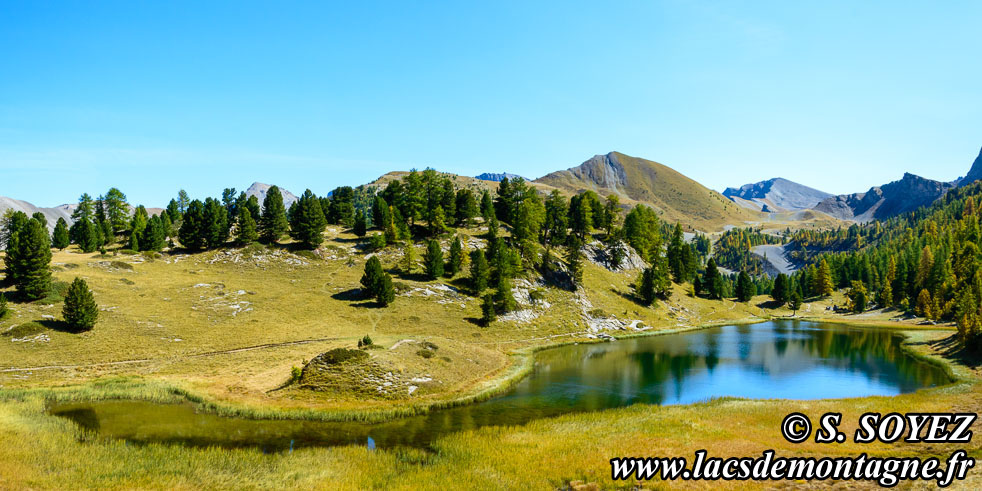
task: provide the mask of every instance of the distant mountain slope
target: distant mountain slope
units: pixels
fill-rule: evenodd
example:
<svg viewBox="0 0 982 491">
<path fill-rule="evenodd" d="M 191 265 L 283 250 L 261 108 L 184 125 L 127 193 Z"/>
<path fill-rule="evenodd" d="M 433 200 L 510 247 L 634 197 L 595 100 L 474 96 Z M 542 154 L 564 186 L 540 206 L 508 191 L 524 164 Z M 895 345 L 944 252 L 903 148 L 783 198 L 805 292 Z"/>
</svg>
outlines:
<svg viewBox="0 0 982 491">
<path fill-rule="evenodd" d="M 720 194 L 709 189 L 671 168 L 659 163 L 614 152 L 603 155 L 597 155 L 579 166 L 549 174 L 533 182 L 548 185 L 570 193 L 593 190 L 603 197 L 612 194 L 619 195 L 623 204 L 644 203 L 655 208 L 663 219 L 670 223 L 678 221 L 704 231 L 720 230 L 724 224 L 739 224 L 758 218 L 759 214 L 739 206 Z"/>
<path fill-rule="evenodd" d="M 516 174 L 506 173 L 483 173 L 475 177 L 478 179 L 488 181 L 499 182 L 505 178 L 512 179 L 522 177 Z M 525 180 L 529 180 L 524 178 L 523 178 Z"/>
<path fill-rule="evenodd" d="M 870 188 L 867 192 L 833 196 L 821 201 L 814 209 L 844 220 L 852 220 L 863 223 L 876 219 L 881 220 L 931 204 L 955 185 L 951 183 L 943 183 L 911 174 L 906 172 L 902 179 L 884 185 Z"/>
<path fill-rule="evenodd" d="M 49 231 L 53 229 L 59 218 L 64 218 L 69 225 L 72 224 L 71 215 L 76 205 L 61 205 L 57 207 L 49 208 L 38 207 L 28 202 L 7 197 L 0 196 L 0 216 L 9 209 L 16 211 L 20 211 L 30 216 L 39 211 L 44 214 L 47 219 Z"/>
<path fill-rule="evenodd" d="M 246 196 L 256 196 L 260 204 L 262 204 L 271 185 L 258 182 L 254 182 L 245 192 Z M 286 208 L 289 208 L 292 203 L 298 199 L 294 194 L 281 187 L 279 189 L 283 197 L 283 201 Z"/>
<path fill-rule="evenodd" d="M 982 180 L 982 149 L 975 160 L 971 168 L 966 176 L 958 182 L 958 186 L 960 187 L 968 185 L 978 180 Z"/>
<path fill-rule="evenodd" d="M 823 200 L 834 195 L 781 178 L 774 178 L 768 180 L 744 185 L 738 188 L 727 188 L 722 194 L 736 203 L 759 211 L 772 212 L 805 210 L 813 207 Z"/>
</svg>

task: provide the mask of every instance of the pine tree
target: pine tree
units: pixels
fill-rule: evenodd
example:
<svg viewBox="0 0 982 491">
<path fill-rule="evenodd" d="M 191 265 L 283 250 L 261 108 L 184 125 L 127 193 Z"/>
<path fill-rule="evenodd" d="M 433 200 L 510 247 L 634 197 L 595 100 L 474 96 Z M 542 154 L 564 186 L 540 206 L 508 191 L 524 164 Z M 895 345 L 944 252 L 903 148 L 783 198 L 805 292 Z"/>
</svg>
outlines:
<svg viewBox="0 0 982 491">
<path fill-rule="evenodd" d="M 738 274 L 737 285 L 737 299 L 742 302 L 747 302 L 753 298 L 756 294 L 756 286 L 746 272 L 742 271 Z"/>
<path fill-rule="evenodd" d="M 432 280 L 436 279 L 443 275 L 444 271 L 444 267 L 443 254 L 439 243 L 435 240 L 430 240 L 427 246 L 427 250 L 424 256 L 424 262 L 425 272 L 428 278 Z"/>
<path fill-rule="evenodd" d="M 512 287 L 508 276 L 500 275 L 496 288 L 495 295 L 495 299 L 499 312 L 506 313 L 515 310 L 517 304 L 512 293 Z"/>
<path fill-rule="evenodd" d="M 292 238 L 300 243 L 305 249 L 316 249 L 323 241 L 323 232 L 326 225 L 326 218 L 321 208 L 320 201 L 308 188 L 295 203 L 295 207 L 290 218 L 290 234 Z M 364 225 L 364 216 L 359 212 L 362 219 L 362 225 Z M 364 229 L 360 235 L 364 236 Z"/>
<path fill-rule="evenodd" d="M 0 320 L 4 319 L 9 312 L 9 310 L 6 297 L 4 293 L 0 291 Z"/>
<path fill-rule="evenodd" d="M 477 201 L 472 191 L 468 189 L 459 189 L 456 194 L 456 225 L 469 228 L 473 226 L 473 220 L 480 212 Z"/>
<path fill-rule="evenodd" d="M 800 288 L 792 293 L 790 297 L 788 302 L 788 306 L 792 309 L 792 315 L 795 315 L 797 310 L 801 309 L 802 301 L 802 297 L 800 293 Z"/>
<path fill-rule="evenodd" d="M 494 294 L 488 293 L 482 297 L 482 302 L 481 306 L 482 312 L 482 316 L 481 320 L 483 325 L 487 326 L 488 325 L 496 320 L 496 308 L 494 300 Z"/>
<path fill-rule="evenodd" d="M 582 284 L 583 278 L 583 260 L 580 240 L 576 237 L 571 237 L 567 249 L 566 261 L 571 280 L 572 280 L 574 289 Z"/>
<path fill-rule="evenodd" d="M 379 304 L 384 307 L 389 305 L 395 300 L 395 292 L 391 276 L 386 273 L 382 276 L 375 298 Z"/>
<path fill-rule="evenodd" d="M 438 205 L 434 209 L 430 215 L 429 222 L 431 235 L 437 235 L 446 231 L 446 219 L 443 207 Z"/>
<path fill-rule="evenodd" d="M 64 302 L 63 313 L 66 322 L 71 329 L 77 332 L 91 330 L 94 326 L 98 318 L 98 307 L 88 286 L 83 279 L 76 277 L 69 288 Z"/>
<path fill-rule="evenodd" d="M 486 222 L 490 221 L 491 219 L 495 217 L 495 211 L 493 201 L 489 191 L 485 189 L 482 193 L 481 200 L 480 209 L 482 216 Z"/>
<path fill-rule="evenodd" d="M 227 210 L 221 202 L 212 198 L 207 198 L 204 207 L 204 224 L 203 231 L 205 238 L 205 243 L 208 248 L 217 248 L 222 246 L 227 242 L 229 231 Z"/>
<path fill-rule="evenodd" d="M 680 223 L 677 222 L 667 248 L 666 254 L 668 261 L 668 265 L 674 281 L 681 284 L 685 281 L 686 276 L 686 272 L 684 254 L 688 246 L 684 241 L 684 235 Z"/>
<path fill-rule="evenodd" d="M 714 258 L 709 258 L 703 277 L 702 285 L 706 290 L 710 299 L 723 299 L 722 278 L 719 272 Z"/>
<path fill-rule="evenodd" d="M 161 251 L 165 245 L 165 237 L 161 217 L 155 216 L 149 219 L 139 238 L 140 250 L 149 251 Z M 165 212 L 162 216 L 166 216 Z"/>
<path fill-rule="evenodd" d="M 274 185 L 269 188 L 263 202 L 263 209 L 261 219 L 259 225 L 259 232 L 261 239 L 268 243 L 276 243 L 288 229 L 288 222 L 281 192 L 278 187 Z"/>
<path fill-rule="evenodd" d="M 445 268 L 447 274 L 452 277 L 460 271 L 463 263 L 464 253 L 462 243 L 459 236 L 456 235 L 450 247 L 450 255 Z"/>
<path fill-rule="evenodd" d="M 363 275 L 360 282 L 364 289 L 365 297 L 377 297 L 382 288 L 383 277 L 385 274 L 380 261 L 377 256 L 372 256 L 366 263 Z"/>
<path fill-rule="evenodd" d="M 67 223 L 63 218 L 59 218 L 54 229 L 52 237 L 52 245 L 56 248 L 62 250 L 68 247 L 69 243 L 69 233 Z"/>
<path fill-rule="evenodd" d="M 353 228 L 353 232 L 356 236 L 360 237 L 364 237 L 367 232 L 367 226 L 365 214 L 360 210 L 355 213 Z"/>
<path fill-rule="evenodd" d="M 183 189 L 179 190 L 177 202 L 178 206 L 178 210 L 182 216 L 186 212 L 191 201 L 187 192 Z"/>
<path fill-rule="evenodd" d="M 253 243 L 258 239 L 258 235 L 254 218 L 248 207 L 239 207 L 239 212 L 236 235 L 236 242 L 240 245 L 247 245 Z"/>
<path fill-rule="evenodd" d="M 207 245 L 206 234 L 205 206 L 200 200 L 193 200 L 188 205 L 183 215 L 183 220 L 180 228 L 178 232 L 178 237 L 180 242 L 183 247 L 189 250 L 194 251 L 203 249 Z"/>
<path fill-rule="evenodd" d="M 471 254 L 470 277 L 470 282 L 472 290 L 475 295 L 479 295 L 487 288 L 489 276 L 489 266 L 483 250 L 479 249 L 475 249 Z"/>
<path fill-rule="evenodd" d="M 12 264 L 7 264 L 8 276 L 12 276 L 18 292 L 27 300 L 37 300 L 42 298 L 49 292 L 51 281 L 50 263 L 51 259 L 50 239 L 45 228 L 37 220 L 29 219 L 21 230 L 17 232 L 14 240 L 16 251 Z"/>
<path fill-rule="evenodd" d="M 781 272 L 776 278 L 771 293 L 772 298 L 780 305 L 784 304 L 788 301 L 789 293 L 788 276 Z"/>
<path fill-rule="evenodd" d="M 655 282 L 656 284 L 655 271 L 651 266 L 643 270 L 636 281 L 635 288 L 635 294 L 641 301 L 645 305 L 651 305 L 654 301 L 656 297 L 656 291 Z"/>
</svg>

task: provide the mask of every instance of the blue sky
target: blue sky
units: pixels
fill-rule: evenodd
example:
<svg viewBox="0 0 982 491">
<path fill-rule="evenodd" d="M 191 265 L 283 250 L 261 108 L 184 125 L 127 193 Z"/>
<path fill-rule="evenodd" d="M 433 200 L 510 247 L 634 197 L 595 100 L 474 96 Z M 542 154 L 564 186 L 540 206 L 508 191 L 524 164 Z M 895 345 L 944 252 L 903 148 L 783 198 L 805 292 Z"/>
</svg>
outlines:
<svg viewBox="0 0 982 491">
<path fill-rule="evenodd" d="M 118 186 L 136 203 L 161 206 L 182 187 L 196 197 L 217 196 L 224 187 L 246 188 L 253 181 L 274 182 L 297 193 L 308 187 L 320 195 L 337 186 L 363 184 L 388 171 L 432 167 L 461 174 L 508 171 L 534 178 L 613 150 L 662 162 L 716 190 L 779 176 L 834 193 L 857 192 L 898 178 L 906 171 L 945 181 L 965 174 L 982 145 L 982 40 L 978 30 L 982 2 L 686 2 L 369 2 L 0 2 L 0 193 L 49 207 Z"/>
</svg>

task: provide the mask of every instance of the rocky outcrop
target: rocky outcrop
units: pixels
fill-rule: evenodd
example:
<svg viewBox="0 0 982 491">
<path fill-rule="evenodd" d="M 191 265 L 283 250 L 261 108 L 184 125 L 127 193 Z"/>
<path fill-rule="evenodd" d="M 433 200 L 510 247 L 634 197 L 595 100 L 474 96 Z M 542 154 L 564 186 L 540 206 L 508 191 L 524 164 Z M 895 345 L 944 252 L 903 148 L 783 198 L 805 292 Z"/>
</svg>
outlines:
<svg viewBox="0 0 982 491">
<path fill-rule="evenodd" d="M 256 196 L 260 204 L 262 204 L 271 185 L 258 182 L 254 182 L 245 192 L 246 196 Z M 299 199 L 294 194 L 281 187 L 279 189 L 283 197 L 284 206 L 289 209 L 290 205 Z"/>
<path fill-rule="evenodd" d="M 834 195 L 781 178 L 774 178 L 768 180 L 744 185 L 738 188 L 727 188 L 722 194 L 735 202 L 743 206 L 765 212 L 796 211 L 810 209 L 823 200 Z"/>
<path fill-rule="evenodd" d="M 478 179 L 486 181 L 500 182 L 505 178 L 511 179 L 520 178 L 527 180 L 523 177 L 516 174 L 506 173 L 483 173 L 475 177 Z"/>
<path fill-rule="evenodd" d="M 959 187 L 968 185 L 974 183 L 975 181 L 982 180 L 982 149 L 973 164 L 967 175 L 958 182 Z"/>
<path fill-rule="evenodd" d="M 943 183 L 911 174 L 906 172 L 902 179 L 880 186 L 870 188 L 867 192 L 829 197 L 816 205 L 814 209 L 844 220 L 851 220 L 863 223 L 876 219 L 881 220 L 914 210 L 920 207 L 929 205 L 942 196 L 953 187 L 953 183 Z"/>
</svg>

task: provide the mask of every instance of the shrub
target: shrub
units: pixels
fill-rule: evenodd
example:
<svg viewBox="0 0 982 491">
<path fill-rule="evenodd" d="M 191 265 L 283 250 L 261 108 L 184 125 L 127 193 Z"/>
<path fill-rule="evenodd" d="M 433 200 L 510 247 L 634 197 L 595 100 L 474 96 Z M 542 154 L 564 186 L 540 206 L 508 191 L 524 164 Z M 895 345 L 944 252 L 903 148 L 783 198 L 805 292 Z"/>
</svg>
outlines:
<svg viewBox="0 0 982 491">
<path fill-rule="evenodd" d="M 421 349 L 416 352 L 417 355 L 423 357 L 424 359 L 428 359 L 433 357 L 434 355 L 433 351 L 425 349 Z"/>
<path fill-rule="evenodd" d="M 368 358 L 368 354 L 362 351 L 356 349 L 340 348 L 336 348 L 315 357 L 312 363 L 320 362 L 329 365 L 335 365 L 343 363 L 353 363 L 362 361 Z"/>
</svg>

